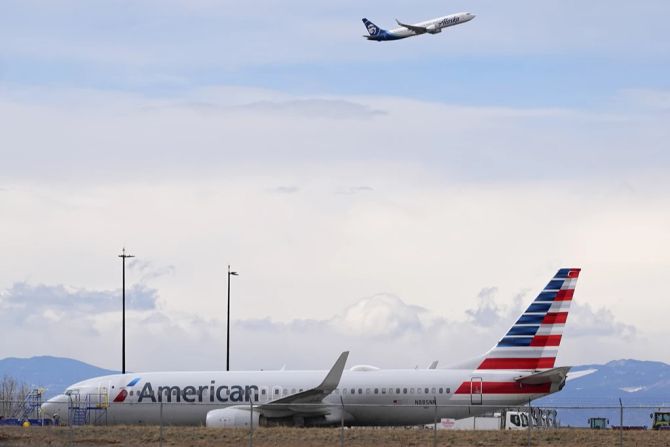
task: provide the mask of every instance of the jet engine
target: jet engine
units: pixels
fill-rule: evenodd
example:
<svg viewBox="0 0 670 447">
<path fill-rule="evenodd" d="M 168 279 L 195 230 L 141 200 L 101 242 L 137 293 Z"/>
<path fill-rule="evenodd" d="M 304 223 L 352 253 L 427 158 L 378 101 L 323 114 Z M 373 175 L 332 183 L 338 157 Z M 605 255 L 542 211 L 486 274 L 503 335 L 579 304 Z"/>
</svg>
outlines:
<svg viewBox="0 0 670 447">
<path fill-rule="evenodd" d="M 426 28 L 427 32 L 431 34 L 436 34 L 441 32 L 442 30 L 441 28 L 436 26 L 437 25 L 431 25 L 427 27 Z"/>
<path fill-rule="evenodd" d="M 206 416 L 206 427 L 223 428 L 249 428 L 251 422 L 255 427 L 259 427 L 259 414 L 257 411 L 253 411 L 247 406 L 240 405 L 226 408 L 209 411 Z"/>
</svg>

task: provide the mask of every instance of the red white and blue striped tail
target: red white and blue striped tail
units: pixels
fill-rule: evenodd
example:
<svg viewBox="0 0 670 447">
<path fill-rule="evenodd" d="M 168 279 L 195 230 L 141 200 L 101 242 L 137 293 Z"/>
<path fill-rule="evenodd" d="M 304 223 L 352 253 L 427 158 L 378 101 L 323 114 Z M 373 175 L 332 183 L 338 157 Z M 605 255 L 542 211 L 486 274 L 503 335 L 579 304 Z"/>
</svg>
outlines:
<svg viewBox="0 0 670 447">
<path fill-rule="evenodd" d="M 564 268 L 559 270 L 543 290 L 495 347 L 483 356 L 476 369 L 481 370 L 523 370 L 534 371 L 550 369 L 554 367 L 555 362 L 576 284 L 581 268 Z"/>
</svg>

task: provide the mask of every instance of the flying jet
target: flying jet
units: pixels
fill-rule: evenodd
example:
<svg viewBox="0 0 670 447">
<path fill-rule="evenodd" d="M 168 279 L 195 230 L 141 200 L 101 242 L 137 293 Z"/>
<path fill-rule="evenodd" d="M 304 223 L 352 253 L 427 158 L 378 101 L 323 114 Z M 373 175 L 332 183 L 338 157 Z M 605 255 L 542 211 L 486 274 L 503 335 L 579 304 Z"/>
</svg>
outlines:
<svg viewBox="0 0 670 447">
<path fill-rule="evenodd" d="M 561 268 L 494 347 L 479 357 L 441 369 L 435 361 L 426 369 L 381 369 L 366 364 L 345 369 L 349 352 L 342 352 L 329 371 L 304 370 L 205 372 L 152 372 L 109 375 L 86 380 L 69 386 L 64 393 L 47 401 L 41 408 L 43 416 L 71 422 L 82 418 L 81 412 L 87 410 L 91 424 L 97 421 L 110 424 L 148 424 L 203 425 L 211 427 L 285 426 L 330 426 L 342 424 L 350 426 L 406 426 L 432 423 L 436 418 L 462 418 L 480 415 L 494 408 L 523 406 L 533 400 L 561 390 L 569 376 L 570 367 L 556 367 L 555 362 L 580 270 L 576 268 Z"/>
<path fill-rule="evenodd" d="M 441 32 L 443 28 L 452 26 L 467 22 L 475 18 L 474 14 L 467 12 L 463 12 L 437 18 L 414 24 L 405 24 L 396 19 L 397 24 L 401 27 L 390 30 L 384 30 L 365 18 L 361 19 L 366 27 L 369 34 L 364 36 L 367 40 L 379 41 L 386 41 L 397 40 L 428 33 L 429 34 L 436 34 Z"/>
</svg>

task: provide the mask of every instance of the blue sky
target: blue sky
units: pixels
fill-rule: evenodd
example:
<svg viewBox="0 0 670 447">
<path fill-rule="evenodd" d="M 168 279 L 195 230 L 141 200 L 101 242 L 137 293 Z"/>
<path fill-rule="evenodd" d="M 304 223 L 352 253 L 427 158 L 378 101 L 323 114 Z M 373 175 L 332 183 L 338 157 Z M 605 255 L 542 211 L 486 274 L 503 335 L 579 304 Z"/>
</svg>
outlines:
<svg viewBox="0 0 670 447">
<path fill-rule="evenodd" d="M 352 362 L 408 367 L 384 348 L 391 341 L 403 348 L 411 365 L 462 359 L 491 346 L 520 309 L 559 267 L 583 267 L 571 331 L 561 355 L 564 363 L 591 363 L 626 357 L 668 361 L 666 312 L 649 313 L 647 309 L 666 309 L 665 284 L 670 262 L 670 152 L 669 3 L 659 0 L 625 5 L 602 1 L 556 1 L 356 2 L 168 0 L 112 1 L 3 1 L 0 37 L 0 244 L 14 256 L 0 259 L 0 322 L 27 343 L 0 348 L 0 356 L 49 354 L 74 357 L 112 369 L 117 363 L 107 354 L 117 346 L 118 316 L 111 303 L 118 292 L 118 253 L 124 245 L 139 257 L 128 273 L 139 306 L 130 310 L 132 335 L 147 342 L 128 353 L 136 369 L 220 368 L 207 349 L 223 339 L 222 273 L 230 262 L 242 273 L 236 281 L 240 297 L 233 319 L 245 345 L 240 364 L 246 367 L 327 366 L 340 350 L 352 349 Z M 363 40 L 363 15 L 384 28 L 399 20 L 417 21 L 464 9 L 478 18 L 441 34 L 382 44 Z M 163 354 L 164 342 L 189 352 L 187 361 Z M 483 305 L 492 319 L 475 321 Z M 80 303 L 101 300 L 94 313 Z M 48 353 L 39 341 L 54 340 Z M 35 308 L 22 305 L 34 295 Z M 469 336 L 472 347 L 458 342 Z"/>
<path fill-rule="evenodd" d="M 440 2 L 426 1 L 416 5 L 402 2 L 369 2 L 364 5 L 350 1 L 329 5 L 292 2 L 281 5 L 266 0 L 242 6 L 223 1 L 198 1 L 192 2 L 112 1 L 93 4 L 79 1 L 33 2 L 4 2 L 1 79 L 10 84 L 45 85 L 129 90 L 150 94 L 176 94 L 186 89 L 223 84 L 271 88 L 298 94 L 394 95 L 464 104 L 528 106 L 590 106 L 606 104 L 618 91 L 631 88 L 668 89 L 668 39 L 664 19 L 667 6 L 661 1 L 649 1 L 623 8 L 601 0 L 592 2 L 462 1 L 450 4 L 446 11 Z M 418 20 L 455 10 L 470 10 L 478 14 L 477 21 L 451 30 L 449 34 L 386 44 L 366 42 L 359 37 L 365 31 L 359 19 L 365 14 L 382 26 L 391 26 L 396 15 L 407 20 Z"/>
</svg>

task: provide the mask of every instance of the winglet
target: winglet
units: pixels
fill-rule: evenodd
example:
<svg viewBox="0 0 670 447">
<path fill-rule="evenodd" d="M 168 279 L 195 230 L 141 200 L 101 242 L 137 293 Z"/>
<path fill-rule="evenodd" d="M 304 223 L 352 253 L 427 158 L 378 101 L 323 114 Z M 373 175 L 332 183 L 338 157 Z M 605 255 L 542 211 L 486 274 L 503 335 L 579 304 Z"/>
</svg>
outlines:
<svg viewBox="0 0 670 447">
<path fill-rule="evenodd" d="M 437 366 L 439 361 L 437 360 L 434 361 L 429 365 L 427 369 L 436 369 Z"/>
<path fill-rule="evenodd" d="M 346 351 L 341 353 L 341 354 L 323 381 L 316 389 L 327 392 L 330 392 L 338 387 L 347 359 L 348 359 L 349 351 Z"/>
</svg>

